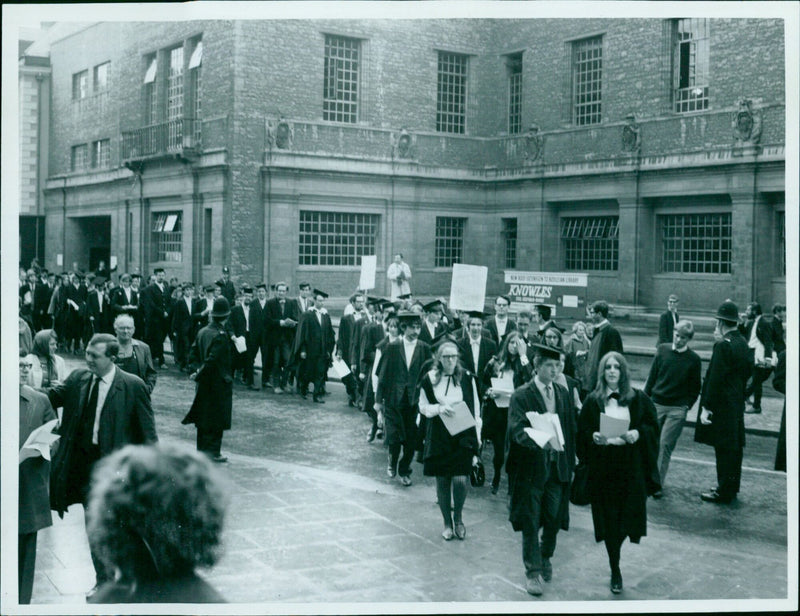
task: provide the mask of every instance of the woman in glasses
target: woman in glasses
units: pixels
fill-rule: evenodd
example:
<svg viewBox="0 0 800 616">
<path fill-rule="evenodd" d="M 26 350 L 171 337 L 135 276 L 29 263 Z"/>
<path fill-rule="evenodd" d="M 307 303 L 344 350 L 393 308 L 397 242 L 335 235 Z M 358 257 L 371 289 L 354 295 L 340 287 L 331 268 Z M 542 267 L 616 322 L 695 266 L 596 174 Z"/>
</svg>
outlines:
<svg viewBox="0 0 800 616">
<path fill-rule="evenodd" d="M 424 475 L 436 477 L 438 503 L 444 520 L 443 539 L 448 541 L 456 537 L 462 541 L 466 535 L 466 529 L 461 516 L 467 493 L 471 468 L 476 463 L 479 446 L 479 425 L 475 425 L 451 435 L 442 418 L 454 420 L 466 411 L 479 423 L 479 398 L 475 380 L 459 363 L 459 352 L 455 342 L 446 338 L 436 349 L 432 369 L 422 377 L 419 404 L 420 412 L 427 418 L 423 468 Z"/>
</svg>

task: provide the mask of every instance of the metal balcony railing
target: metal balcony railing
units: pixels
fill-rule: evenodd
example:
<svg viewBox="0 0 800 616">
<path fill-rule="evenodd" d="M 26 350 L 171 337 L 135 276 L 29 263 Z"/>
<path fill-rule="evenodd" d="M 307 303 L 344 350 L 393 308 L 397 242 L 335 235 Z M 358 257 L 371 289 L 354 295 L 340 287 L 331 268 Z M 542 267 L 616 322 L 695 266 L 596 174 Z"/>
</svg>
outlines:
<svg viewBox="0 0 800 616">
<path fill-rule="evenodd" d="M 122 144 L 121 151 L 123 160 L 139 159 L 155 157 L 171 154 L 180 154 L 188 150 L 199 150 L 202 146 L 202 120 L 190 118 L 182 118 L 127 131 L 122 131 Z"/>
</svg>

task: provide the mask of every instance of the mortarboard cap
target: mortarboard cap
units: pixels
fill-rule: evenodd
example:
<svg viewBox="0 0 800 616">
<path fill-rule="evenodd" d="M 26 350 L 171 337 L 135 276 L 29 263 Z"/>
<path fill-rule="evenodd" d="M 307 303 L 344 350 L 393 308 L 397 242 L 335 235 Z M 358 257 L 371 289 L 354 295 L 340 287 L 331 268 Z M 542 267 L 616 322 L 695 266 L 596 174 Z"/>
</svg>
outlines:
<svg viewBox="0 0 800 616">
<path fill-rule="evenodd" d="M 313 291 L 315 297 L 320 296 L 318 297 L 327 298 L 330 296 L 328 294 L 320 290 L 315 288 Z"/>
<path fill-rule="evenodd" d="M 253 287 L 252 287 L 248 285 L 244 285 L 241 290 L 242 290 L 242 293 L 248 293 L 252 294 L 254 292 Z"/>
<path fill-rule="evenodd" d="M 482 311 L 474 310 L 470 311 L 465 311 L 466 315 L 470 318 L 477 318 L 482 319 L 484 315 Z"/>
<path fill-rule="evenodd" d="M 443 308 L 444 303 L 437 299 L 424 305 L 423 308 L 426 313 L 432 312 L 442 305 Z"/>
<path fill-rule="evenodd" d="M 432 347 L 436 348 L 440 345 L 446 342 L 450 342 L 457 345 L 457 342 L 454 336 L 449 332 L 445 331 L 433 338 L 431 345 Z"/>
<path fill-rule="evenodd" d="M 215 288 L 216 285 L 212 284 L 208 284 L 203 287 L 204 292 L 208 293 L 209 292 L 213 292 Z"/>
<path fill-rule="evenodd" d="M 399 311 L 398 316 L 400 322 L 410 322 L 417 321 L 421 320 L 421 314 L 416 312 L 410 311 Z"/>
<path fill-rule="evenodd" d="M 217 287 L 221 288 L 225 286 L 225 284 L 223 281 L 219 280 L 214 283 Z"/>
<path fill-rule="evenodd" d="M 553 359 L 557 360 L 560 359 L 560 354 L 563 352 L 561 348 L 535 343 L 530 346 L 534 349 L 535 354 L 540 356 L 546 359 Z"/>
<path fill-rule="evenodd" d="M 378 297 L 372 296 L 367 296 L 366 300 L 366 304 L 374 306 L 379 306 L 383 307 L 384 303 L 385 300 L 382 299 Z"/>
<path fill-rule="evenodd" d="M 398 296 L 398 299 L 404 300 L 409 299 L 413 296 L 412 295 L 411 293 L 407 293 Z"/>
<path fill-rule="evenodd" d="M 263 282 L 256 284 L 256 289 L 262 289 L 262 288 L 266 290 L 267 288 L 267 284 Z"/>
<path fill-rule="evenodd" d="M 103 285 L 106 281 L 107 280 L 105 277 L 101 276 L 95 276 L 93 279 L 94 284 L 97 286 Z"/>
</svg>

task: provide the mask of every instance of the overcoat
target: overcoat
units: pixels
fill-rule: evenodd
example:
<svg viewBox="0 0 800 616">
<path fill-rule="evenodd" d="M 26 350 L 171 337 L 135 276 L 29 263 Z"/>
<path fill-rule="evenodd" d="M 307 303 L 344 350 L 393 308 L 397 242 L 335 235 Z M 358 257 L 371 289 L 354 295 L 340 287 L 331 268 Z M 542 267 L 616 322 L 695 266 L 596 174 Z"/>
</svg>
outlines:
<svg viewBox="0 0 800 616">
<path fill-rule="evenodd" d="M 723 339 L 715 343 L 701 392 L 700 409 L 705 408 L 712 412 L 711 424 L 705 425 L 698 420 L 695 431 L 695 441 L 713 446 L 726 445 L 732 448 L 745 446 L 744 416 L 745 400 L 745 385 L 751 371 L 748 343 L 738 330 L 733 330 L 724 335 Z"/>
<path fill-rule="evenodd" d="M 523 429 L 531 427 L 526 412 L 547 413 L 546 404 L 535 384 L 531 381 L 514 392 L 510 400 L 506 441 L 506 470 L 508 475 L 511 500 L 509 519 L 515 531 L 521 531 L 533 522 L 532 491 L 543 491 L 550 471 L 547 461 L 547 453 L 534 442 Z M 565 442 L 563 455 L 558 457 L 559 475 L 566 478 L 566 483 L 570 482 L 575 464 L 576 428 L 568 392 L 560 385 L 552 383 L 555 405 Z M 561 529 L 569 530 L 569 490 L 563 490 L 558 515 Z"/>
<path fill-rule="evenodd" d="M 200 330 L 190 350 L 189 357 L 189 365 L 197 372 L 195 397 L 189 412 L 182 421 L 183 424 L 195 424 L 197 428 L 209 431 L 227 430 L 231 428 L 233 379 L 232 374 L 232 343 L 223 323 L 213 321 Z"/>
<path fill-rule="evenodd" d="M 593 443 L 593 433 L 599 431 L 600 415 L 604 410 L 605 403 L 592 394 L 585 401 L 579 416 L 576 444 L 579 461 L 588 465 L 588 478 L 596 542 L 603 541 L 607 537 L 608 502 L 614 503 L 615 510 L 621 508 L 620 526 L 619 531 L 623 537 L 627 536 L 636 544 L 646 533 L 646 498 L 661 489 L 657 460 L 659 445 L 659 429 L 654 405 L 643 392 L 634 389 L 634 397 L 628 406 L 630 414 L 630 429 L 638 430 L 640 437 L 634 444 L 600 446 Z"/>
<path fill-rule="evenodd" d="M 49 491 L 50 462 L 39 456 L 27 459 L 19 465 L 19 495 L 18 518 L 18 534 L 32 533 L 52 525 Z M 46 395 L 38 392 L 27 386 L 21 386 L 20 391 L 19 424 L 19 448 L 23 445 L 31 433 L 36 429 L 57 417 Z"/>
</svg>

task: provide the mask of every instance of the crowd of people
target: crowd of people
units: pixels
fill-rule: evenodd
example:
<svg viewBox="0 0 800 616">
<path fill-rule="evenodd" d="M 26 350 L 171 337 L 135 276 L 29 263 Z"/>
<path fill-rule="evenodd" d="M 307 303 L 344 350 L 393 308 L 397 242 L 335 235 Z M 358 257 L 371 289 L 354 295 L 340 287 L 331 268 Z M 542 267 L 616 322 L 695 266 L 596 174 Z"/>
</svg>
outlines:
<svg viewBox="0 0 800 616">
<path fill-rule="evenodd" d="M 396 297 L 387 300 L 357 291 L 349 299 L 336 331 L 325 304 L 328 294 L 303 282 L 293 298 L 286 283 L 235 286 L 226 267 L 220 279 L 197 294 L 193 283 L 165 282 L 164 269 L 156 269 L 143 289 L 140 276 L 121 274 L 118 287 L 100 273 L 64 273 L 56 286 L 54 273 L 20 271 L 20 323 L 29 326 L 30 346 L 20 350 L 20 441 L 58 412 L 60 437 L 50 465 L 39 457 L 20 465 L 20 600 L 29 599 L 32 573 L 31 539 L 22 537 L 39 529 L 49 524 L 50 508 L 62 515 L 72 503 L 84 505 L 97 581 L 95 601 L 141 600 L 181 594 L 162 579 L 165 569 L 192 586 L 194 565 L 213 563 L 223 508 L 208 462 L 227 462 L 221 450 L 223 432 L 231 428 L 234 385 L 325 404 L 327 375 L 332 366 L 343 383 L 349 405 L 366 413 L 366 442 L 382 441 L 387 451 L 385 475 L 411 487 L 414 461 L 421 462 L 423 475 L 434 477 L 445 541 L 466 539 L 468 529 L 462 515 L 470 484 L 479 483 L 484 452 L 491 448 L 491 493 L 497 495 L 506 472 L 511 526 L 521 533 L 527 592 L 538 597 L 552 578 L 557 534 L 569 526 L 569 502 L 577 503 L 578 476 L 591 506 L 596 541 L 605 543 L 610 565 L 610 591 L 622 593 L 621 547 L 626 537 L 636 544 L 646 533 L 646 498 L 663 498 L 670 459 L 690 408 L 700 399 L 695 439 L 715 447 L 718 486 L 700 495 L 704 501 L 725 505 L 735 499 L 740 484 L 745 412 L 761 413 L 762 386 L 775 368 L 777 390 L 785 383 L 785 306 L 776 305 L 770 321 L 753 302 L 743 316 L 729 299 L 719 306 L 713 353 L 704 380 L 699 356 L 689 347 L 695 331 L 692 321 L 678 317 L 678 298 L 671 295 L 661 320 L 654 359 L 643 390 L 633 388 L 620 333 L 609 319 L 610 305 L 601 299 L 587 306 L 587 317 L 564 329 L 546 304 L 510 315 L 510 298 L 498 295 L 490 312 L 449 310 L 443 298 L 424 303 L 412 297 L 399 254 Z M 118 527 L 138 498 L 149 498 L 145 475 L 171 483 L 169 498 L 178 498 L 188 473 L 203 476 L 207 490 L 194 501 L 206 504 L 198 524 L 214 528 L 187 538 L 186 554 L 178 563 L 163 545 L 169 529 L 154 532 L 147 521 L 128 522 L 124 533 Z M 165 368 L 164 342 L 170 337 L 175 366 L 197 383 L 195 399 L 182 423 L 196 425 L 198 457 L 158 446 L 151 401 L 159 370 Z M 86 368 L 68 373 L 59 352 L 85 354 Z M 37 485 L 39 499 L 23 509 L 23 470 L 29 486 Z M 785 469 L 785 409 L 779 450 L 775 467 Z M 141 495 L 119 478 L 133 472 L 143 483 Z M 42 477 L 49 476 L 49 499 L 42 499 Z M 198 588 L 198 593 L 216 601 L 213 589 Z M 150 446 L 145 454 L 127 445 Z M 255 365 L 260 353 L 260 387 Z"/>
</svg>

